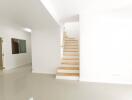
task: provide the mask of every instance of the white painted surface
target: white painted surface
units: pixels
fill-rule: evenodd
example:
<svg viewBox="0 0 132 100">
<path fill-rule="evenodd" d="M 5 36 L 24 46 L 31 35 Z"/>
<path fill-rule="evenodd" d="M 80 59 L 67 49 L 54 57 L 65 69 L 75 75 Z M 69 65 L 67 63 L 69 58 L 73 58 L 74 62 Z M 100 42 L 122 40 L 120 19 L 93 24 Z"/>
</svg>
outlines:
<svg viewBox="0 0 132 100">
<path fill-rule="evenodd" d="M 53 17 L 49 14 L 48 10 L 44 7 L 40 0 L 0 0 L 0 17 L 6 18 L 17 24 L 23 28 L 28 27 L 26 28 L 30 28 L 34 31 L 35 30 L 41 30 L 47 27 L 49 27 L 52 25 L 47 23 L 50 23 L 55 24 L 51 22 L 55 22 L 54 21 Z"/>
<path fill-rule="evenodd" d="M 64 54 L 79 54 L 79 52 L 64 52 Z"/>
<path fill-rule="evenodd" d="M 131 100 L 132 96 L 132 85 L 109 84 L 91 83 L 75 81 L 57 80 L 54 77 L 54 75 L 33 74 L 31 72 L 31 66 L 25 66 L 22 68 L 15 69 L 15 72 L 9 72 L 10 74 L 0 72 L 1 77 L 0 78 L 0 100 L 29 100 L 29 98 L 35 98 L 32 100 L 43 100 L 43 98 L 46 98 L 46 100 L 88 100 Z"/>
<path fill-rule="evenodd" d="M 63 56 L 64 44 L 63 37 L 64 39 L 64 29 L 63 25 L 61 25 L 60 30 L 60 41 L 61 39 L 60 43 L 61 55 L 61 59 Z"/>
<path fill-rule="evenodd" d="M 33 72 L 36 73 L 42 73 L 55 74 L 56 72 L 57 67 L 59 67 L 61 55 L 59 54 L 61 54 L 60 43 L 60 28 L 58 27 L 54 27 L 56 28 L 50 28 L 46 30 L 41 32 L 42 31 L 37 31 L 33 32 L 32 37 L 32 62 Z"/>
<path fill-rule="evenodd" d="M 103 9 L 107 10 L 105 9 L 109 10 L 117 8 L 120 9 L 121 7 L 130 6 L 132 5 L 132 0 L 45 0 L 43 1 L 48 2 L 49 5 L 49 2 L 51 7 L 52 5 L 52 9 L 53 8 L 55 12 L 57 17 L 61 23 L 69 22 L 77 20 L 76 21 L 79 19 L 77 17 L 82 10 L 86 9 L 86 10 L 90 9 L 88 10 L 92 9 L 101 10 L 99 9 L 105 10 Z"/>
<path fill-rule="evenodd" d="M 56 79 L 60 79 L 67 80 L 79 80 L 79 77 L 71 76 L 56 76 Z"/>
<path fill-rule="evenodd" d="M 4 66 L 6 70 L 18 67 L 22 65 L 23 65 L 31 63 L 31 36 L 30 36 L 31 34 L 23 32 L 23 30 L 15 24 L 6 19 L 1 19 L 0 17 L 0 37 L 4 38 L 3 39 L 3 46 L 4 62 Z M 27 53 L 16 54 L 12 54 L 12 51 L 11 38 L 23 39 L 26 40 L 27 52 Z"/>
<path fill-rule="evenodd" d="M 0 13 L 1 17 L 5 18 L 14 23 L 17 25 L 12 28 L 8 27 L 0 30 L 4 30 L 7 32 L 2 31 L 2 33 L 5 37 L 8 35 L 8 37 L 14 37 L 21 38 L 25 39 L 26 37 L 24 33 L 23 32 L 19 32 L 17 29 L 13 29 L 17 27 L 18 27 L 22 29 L 26 27 L 32 29 L 33 35 L 33 59 L 33 66 L 34 72 L 50 73 L 54 73 L 58 64 L 60 57 L 59 57 L 61 53 L 60 50 L 60 29 L 58 24 L 50 14 L 40 0 L 10 0 L 12 1 L 6 0 L 0 0 Z M 5 61 L 6 65 L 11 66 L 15 64 L 17 65 L 20 64 L 26 63 L 29 61 L 26 57 L 26 55 L 22 54 L 23 58 L 19 58 L 19 56 L 15 55 L 12 57 L 14 58 L 6 57 L 8 63 L 6 62 Z M 11 45 L 5 44 L 6 47 L 5 48 L 10 50 Z M 10 56 L 11 51 L 7 51 L 7 56 Z M 10 42 L 9 39 L 5 39 L 6 42 L 4 43 Z M 10 33 L 11 34 L 4 34 L 6 33 Z M 17 58 L 17 61 L 14 59 Z M 0 27 L 1 28 L 3 28 L 4 27 Z M 21 61 L 22 59 L 22 63 Z"/>
<path fill-rule="evenodd" d="M 80 17 L 81 35 L 81 45 L 80 43 L 81 49 L 81 63 L 80 72 L 81 74 L 80 79 L 81 81 L 98 82 L 119 83 L 128 83 L 132 84 L 132 34 L 132 20 L 131 11 L 128 11 L 127 8 L 125 9 L 120 9 L 109 11 L 101 11 L 93 10 L 85 12 L 82 12 Z"/>
<path fill-rule="evenodd" d="M 77 22 L 78 18 L 76 17 L 79 11 L 80 0 L 42 0 L 49 3 L 46 4 L 52 6 L 53 9 L 55 10 L 57 18 L 58 18 L 60 23 L 63 23 L 69 21 L 67 22 L 72 21 L 74 20 L 75 21 L 76 20 Z"/>
<path fill-rule="evenodd" d="M 95 7 L 99 8 L 97 10 L 105 8 L 106 9 L 114 8 L 118 8 L 120 9 L 121 7 L 130 6 L 132 5 L 132 1 L 130 0 L 82 0 L 84 1 L 80 0 L 9 0 L 0 0 L 0 12 L 1 16 L 9 18 L 19 24 L 23 26 L 29 27 L 33 29 L 43 29 L 43 27 L 47 27 L 48 25 L 49 24 L 44 24 L 48 21 L 47 19 L 51 16 L 58 22 L 62 23 L 72 21 L 77 21 L 79 12 L 80 12 L 84 9 L 97 8 Z M 51 15 L 49 17 L 45 18 L 46 12 L 49 12 Z M 44 3 L 44 7 L 43 5 Z"/>
<path fill-rule="evenodd" d="M 79 58 L 79 56 L 65 56 L 62 58 Z"/>
<path fill-rule="evenodd" d="M 58 24 L 60 24 L 59 21 L 58 17 L 52 3 L 50 0 L 40 0 L 41 2 L 48 11 L 50 14 L 55 20 Z"/>
<path fill-rule="evenodd" d="M 68 37 L 72 37 L 78 39 L 79 39 L 80 31 L 80 29 L 79 22 L 67 22 L 69 23 L 65 23 L 64 27 L 65 25 L 65 32 L 67 33 Z"/>
<path fill-rule="evenodd" d="M 79 62 L 79 60 L 62 60 L 63 63 L 68 62 Z"/>
</svg>

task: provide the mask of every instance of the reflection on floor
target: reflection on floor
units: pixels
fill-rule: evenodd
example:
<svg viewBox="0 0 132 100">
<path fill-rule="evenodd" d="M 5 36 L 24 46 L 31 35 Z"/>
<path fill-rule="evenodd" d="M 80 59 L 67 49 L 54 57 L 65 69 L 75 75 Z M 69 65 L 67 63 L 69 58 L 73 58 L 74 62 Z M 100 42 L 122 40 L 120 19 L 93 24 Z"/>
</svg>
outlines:
<svg viewBox="0 0 132 100">
<path fill-rule="evenodd" d="M 119 85 L 103 84 L 91 83 L 74 81 L 56 80 L 54 76 L 47 75 L 41 74 L 32 74 L 31 71 L 31 66 L 27 66 L 20 68 L 7 72 L 0 72 L 0 100 L 132 100 L 132 85 Z"/>
</svg>

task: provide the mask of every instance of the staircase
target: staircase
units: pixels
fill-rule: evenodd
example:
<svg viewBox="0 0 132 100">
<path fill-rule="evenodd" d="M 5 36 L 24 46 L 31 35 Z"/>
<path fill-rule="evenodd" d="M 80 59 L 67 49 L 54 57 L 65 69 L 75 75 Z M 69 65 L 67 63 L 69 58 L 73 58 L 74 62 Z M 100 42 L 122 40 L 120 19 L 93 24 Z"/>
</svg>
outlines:
<svg viewBox="0 0 132 100">
<path fill-rule="evenodd" d="M 57 71 L 56 78 L 59 79 L 74 80 L 79 80 L 79 66 L 80 62 L 78 61 L 80 61 L 79 56 L 79 40 L 75 39 L 76 38 L 71 38 L 66 35 L 64 35 L 64 45 L 63 52 L 63 56 L 60 67 L 57 69 Z"/>
</svg>

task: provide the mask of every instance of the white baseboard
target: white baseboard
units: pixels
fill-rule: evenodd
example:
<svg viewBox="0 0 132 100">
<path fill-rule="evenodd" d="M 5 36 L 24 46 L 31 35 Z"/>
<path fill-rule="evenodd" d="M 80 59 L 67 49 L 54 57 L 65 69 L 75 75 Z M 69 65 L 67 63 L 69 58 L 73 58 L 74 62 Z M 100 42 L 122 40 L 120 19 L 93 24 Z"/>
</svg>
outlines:
<svg viewBox="0 0 132 100">
<path fill-rule="evenodd" d="M 29 63 L 18 65 L 17 65 L 13 67 L 7 68 L 9 67 L 3 67 L 6 68 L 2 71 L 6 71 L 14 69 L 25 66 L 29 65 L 33 65 L 32 64 L 30 61 Z"/>
<path fill-rule="evenodd" d="M 45 74 L 51 75 L 55 75 L 57 73 L 55 72 L 56 73 L 46 72 L 42 71 L 32 70 L 32 73 Z"/>
<path fill-rule="evenodd" d="M 132 82 L 113 82 L 115 81 L 112 82 L 108 81 L 110 82 L 106 81 L 107 82 L 103 81 L 105 82 L 101 81 L 90 81 L 83 79 L 80 78 L 80 82 L 85 82 L 92 83 L 103 84 L 107 84 L 120 85 L 132 85 Z"/>
</svg>

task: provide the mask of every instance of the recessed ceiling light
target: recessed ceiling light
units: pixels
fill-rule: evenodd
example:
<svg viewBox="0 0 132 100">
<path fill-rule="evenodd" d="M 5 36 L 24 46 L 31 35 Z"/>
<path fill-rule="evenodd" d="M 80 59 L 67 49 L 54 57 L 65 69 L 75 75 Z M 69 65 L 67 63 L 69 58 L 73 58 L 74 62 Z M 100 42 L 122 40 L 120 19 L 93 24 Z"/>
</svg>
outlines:
<svg viewBox="0 0 132 100">
<path fill-rule="evenodd" d="M 32 97 L 30 97 L 29 100 L 34 100 L 34 98 Z"/>
<path fill-rule="evenodd" d="M 29 28 L 24 28 L 24 31 L 31 33 L 33 31 Z"/>
</svg>

